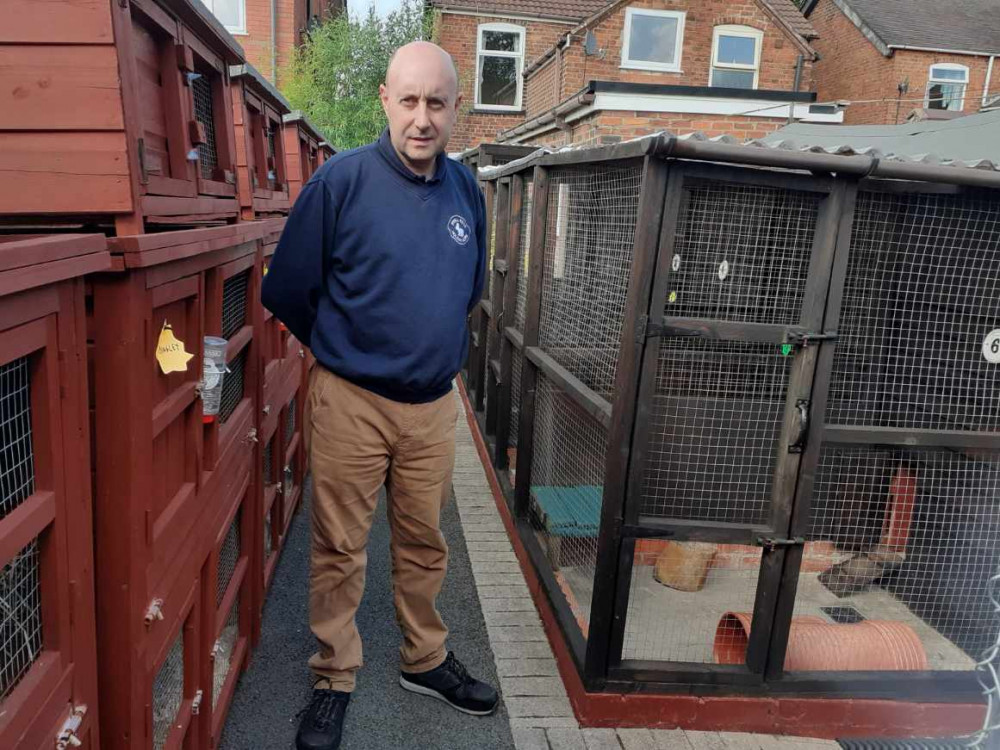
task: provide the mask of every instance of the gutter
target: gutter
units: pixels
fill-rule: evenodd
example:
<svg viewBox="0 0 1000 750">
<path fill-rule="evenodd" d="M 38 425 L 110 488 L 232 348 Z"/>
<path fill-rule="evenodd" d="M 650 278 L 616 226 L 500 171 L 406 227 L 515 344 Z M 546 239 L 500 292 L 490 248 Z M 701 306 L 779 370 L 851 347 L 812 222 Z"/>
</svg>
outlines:
<svg viewBox="0 0 1000 750">
<path fill-rule="evenodd" d="M 925 52 L 942 53 L 971 56 L 994 57 L 999 53 L 995 52 L 989 52 L 965 50 L 947 49 L 917 46 L 911 45 L 899 45 L 889 44 L 888 48 L 894 50 L 904 50 Z"/>
<path fill-rule="evenodd" d="M 555 127 L 560 127 L 560 122 L 563 116 L 574 110 L 592 103 L 595 97 L 588 86 L 577 94 L 546 112 L 500 134 L 504 140 L 511 139 L 528 132 L 536 130 L 551 123 Z"/>
</svg>

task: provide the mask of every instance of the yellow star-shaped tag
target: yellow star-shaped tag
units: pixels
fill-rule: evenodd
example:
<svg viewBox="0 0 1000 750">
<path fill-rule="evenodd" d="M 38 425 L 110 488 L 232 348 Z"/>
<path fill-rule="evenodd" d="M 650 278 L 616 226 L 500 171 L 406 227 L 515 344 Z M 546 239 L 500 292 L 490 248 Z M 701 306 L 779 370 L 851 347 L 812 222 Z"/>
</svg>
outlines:
<svg viewBox="0 0 1000 750">
<path fill-rule="evenodd" d="M 168 374 L 172 372 L 182 372 L 187 370 L 188 362 L 195 356 L 187 352 L 184 347 L 184 342 L 176 338 L 170 325 L 165 320 L 158 341 L 156 351 L 156 358 L 163 373 Z"/>
</svg>

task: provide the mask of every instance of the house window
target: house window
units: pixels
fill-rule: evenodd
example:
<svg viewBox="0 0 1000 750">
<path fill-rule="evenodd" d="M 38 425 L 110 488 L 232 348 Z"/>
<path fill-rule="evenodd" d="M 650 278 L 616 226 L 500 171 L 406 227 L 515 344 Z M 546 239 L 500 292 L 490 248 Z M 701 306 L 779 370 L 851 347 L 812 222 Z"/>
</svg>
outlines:
<svg viewBox="0 0 1000 750">
<path fill-rule="evenodd" d="M 201 0 L 230 33 L 246 34 L 246 24 L 245 0 Z"/>
<path fill-rule="evenodd" d="M 925 108 L 955 111 L 961 111 L 964 106 L 965 91 L 968 83 L 969 71 L 967 67 L 955 64 L 939 64 L 930 66 L 928 85 L 926 91 Z"/>
<path fill-rule="evenodd" d="M 640 9 L 631 7 L 626 10 L 625 24 L 623 34 L 621 67 L 647 70 L 681 72 L 681 58 L 685 13 L 681 12 Z"/>
<path fill-rule="evenodd" d="M 483 109 L 504 110 L 517 110 L 521 108 L 522 94 L 522 76 L 524 48 L 524 27 L 507 24 L 485 24 L 479 26 L 477 52 L 476 106 Z"/>
<path fill-rule="evenodd" d="M 710 85 L 716 87 L 753 89 L 757 87 L 763 32 L 752 27 L 733 25 L 716 26 L 713 33 L 712 62 Z"/>
</svg>

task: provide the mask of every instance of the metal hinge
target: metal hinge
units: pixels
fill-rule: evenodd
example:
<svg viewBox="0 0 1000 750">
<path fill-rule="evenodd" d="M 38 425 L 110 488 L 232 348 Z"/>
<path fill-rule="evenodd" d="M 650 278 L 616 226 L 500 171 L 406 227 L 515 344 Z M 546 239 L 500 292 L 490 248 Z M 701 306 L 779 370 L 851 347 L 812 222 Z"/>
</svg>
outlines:
<svg viewBox="0 0 1000 750">
<path fill-rule="evenodd" d="M 642 343 L 647 339 L 666 336 L 678 336 L 693 337 L 702 336 L 701 332 L 692 330 L 676 328 L 665 324 L 661 320 L 657 321 L 652 321 L 648 316 L 644 315 L 639 318 L 637 325 L 636 338 L 637 343 Z"/>
<path fill-rule="evenodd" d="M 794 332 L 790 331 L 785 333 L 785 343 L 797 346 L 807 346 L 818 343 L 838 340 L 838 334 L 836 331 L 818 332 Z"/>
<path fill-rule="evenodd" d="M 74 706 L 70 715 L 65 721 L 57 735 L 55 744 L 56 750 L 67 750 L 71 747 L 79 747 L 83 745 L 77 735 L 87 711 L 87 705 Z"/>
<path fill-rule="evenodd" d="M 786 548 L 796 546 L 803 546 L 806 541 L 804 537 L 797 537 L 789 539 L 782 539 L 767 537 L 758 537 L 755 542 L 757 546 L 763 547 L 766 551 L 773 551 L 779 548 Z"/>
<path fill-rule="evenodd" d="M 250 445 L 255 444 L 259 442 L 257 430 L 255 427 L 251 427 L 245 437 L 245 444 Z"/>
<path fill-rule="evenodd" d="M 203 690 L 198 690 L 195 694 L 192 700 L 191 710 L 191 714 L 195 716 L 199 714 L 201 705 L 204 695 Z"/>
</svg>

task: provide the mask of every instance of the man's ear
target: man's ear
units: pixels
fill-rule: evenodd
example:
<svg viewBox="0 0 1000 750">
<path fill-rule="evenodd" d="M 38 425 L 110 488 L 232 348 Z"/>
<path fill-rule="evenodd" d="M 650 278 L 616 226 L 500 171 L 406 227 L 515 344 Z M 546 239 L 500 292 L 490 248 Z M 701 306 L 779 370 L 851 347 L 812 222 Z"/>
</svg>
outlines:
<svg viewBox="0 0 1000 750">
<path fill-rule="evenodd" d="M 456 113 L 460 111 L 460 108 L 463 101 L 463 96 L 460 92 L 456 97 L 455 108 Z"/>
<path fill-rule="evenodd" d="M 388 111 L 387 107 L 388 103 L 388 96 L 387 89 L 385 84 L 380 84 L 379 89 L 379 96 L 384 112 L 388 118 Z"/>
</svg>

